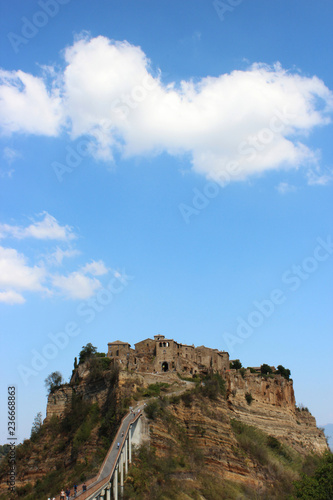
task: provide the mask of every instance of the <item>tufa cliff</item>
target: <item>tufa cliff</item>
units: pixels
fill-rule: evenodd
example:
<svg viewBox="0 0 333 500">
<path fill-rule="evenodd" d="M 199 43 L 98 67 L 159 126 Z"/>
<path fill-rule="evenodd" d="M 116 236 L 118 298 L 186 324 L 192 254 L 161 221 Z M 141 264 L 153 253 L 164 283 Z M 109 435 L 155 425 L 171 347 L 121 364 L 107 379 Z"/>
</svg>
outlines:
<svg viewBox="0 0 333 500">
<path fill-rule="evenodd" d="M 185 380 L 175 370 L 164 373 L 143 373 L 119 368 L 113 360 L 93 357 L 76 367 L 70 382 L 54 390 L 48 397 L 47 416 L 38 435 L 17 448 L 17 498 L 36 500 L 55 495 L 64 485 L 87 480 L 96 474 L 114 437 L 121 419 L 128 407 L 143 399 L 147 400 L 146 413 L 142 427 L 142 442 L 147 444 L 140 451 L 127 479 L 124 498 L 156 499 L 161 498 L 189 499 L 231 498 L 285 498 L 292 490 L 292 483 L 299 475 L 312 454 L 321 454 L 328 449 L 323 432 L 317 428 L 315 420 L 309 412 L 296 408 L 292 381 L 278 375 L 264 375 L 246 370 L 225 370 L 222 375 L 210 370 Z M 6 498 L 6 463 L 0 465 L 0 498 Z M 152 472 L 145 477 L 147 462 Z M 166 487 L 169 496 L 160 496 Z"/>
</svg>

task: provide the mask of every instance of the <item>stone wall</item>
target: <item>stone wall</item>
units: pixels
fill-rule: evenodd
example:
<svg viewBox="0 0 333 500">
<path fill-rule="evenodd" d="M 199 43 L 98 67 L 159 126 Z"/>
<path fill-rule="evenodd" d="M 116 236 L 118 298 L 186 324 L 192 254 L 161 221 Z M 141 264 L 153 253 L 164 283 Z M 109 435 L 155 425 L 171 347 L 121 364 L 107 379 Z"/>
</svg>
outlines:
<svg viewBox="0 0 333 500">
<path fill-rule="evenodd" d="M 108 357 L 117 360 L 122 368 L 127 368 L 131 370 L 143 372 L 156 372 L 160 373 L 168 371 L 173 371 L 184 372 L 187 374 L 193 374 L 205 372 L 210 369 L 217 371 L 223 374 L 229 369 L 229 354 L 224 351 L 220 351 L 202 346 L 197 348 L 193 345 L 180 344 L 172 339 L 167 339 L 162 335 L 156 335 L 153 340 L 148 338 L 135 344 L 135 349 L 131 349 L 128 343 L 117 341 L 108 344 Z"/>
</svg>

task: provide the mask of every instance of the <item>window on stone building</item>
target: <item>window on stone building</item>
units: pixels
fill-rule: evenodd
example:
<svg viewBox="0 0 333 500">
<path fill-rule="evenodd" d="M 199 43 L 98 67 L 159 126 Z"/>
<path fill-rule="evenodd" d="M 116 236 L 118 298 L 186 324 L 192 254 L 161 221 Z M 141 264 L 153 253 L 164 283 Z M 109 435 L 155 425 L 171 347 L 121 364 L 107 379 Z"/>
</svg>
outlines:
<svg viewBox="0 0 333 500">
<path fill-rule="evenodd" d="M 116 356 L 119 356 L 119 350 L 116 351 Z"/>
</svg>

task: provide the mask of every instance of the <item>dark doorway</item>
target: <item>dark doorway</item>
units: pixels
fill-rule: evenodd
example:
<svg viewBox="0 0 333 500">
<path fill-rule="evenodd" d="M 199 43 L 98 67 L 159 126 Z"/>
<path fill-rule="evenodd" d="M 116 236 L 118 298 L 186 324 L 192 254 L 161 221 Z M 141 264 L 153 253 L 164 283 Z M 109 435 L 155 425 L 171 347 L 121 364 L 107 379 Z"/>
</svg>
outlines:
<svg viewBox="0 0 333 500">
<path fill-rule="evenodd" d="M 168 370 L 168 364 L 166 361 L 162 363 L 162 370 L 163 372 L 167 372 Z"/>
</svg>

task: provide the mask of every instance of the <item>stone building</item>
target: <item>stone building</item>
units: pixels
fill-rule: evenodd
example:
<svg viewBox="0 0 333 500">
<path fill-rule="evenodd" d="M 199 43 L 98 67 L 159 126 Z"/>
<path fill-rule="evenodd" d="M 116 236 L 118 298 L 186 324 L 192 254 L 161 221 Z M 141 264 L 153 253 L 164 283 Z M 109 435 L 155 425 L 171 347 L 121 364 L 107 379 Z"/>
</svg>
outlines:
<svg viewBox="0 0 333 500">
<path fill-rule="evenodd" d="M 211 369 L 215 372 L 223 374 L 229 369 L 229 354 L 225 351 L 221 351 L 203 346 L 196 347 L 192 345 L 181 344 L 172 339 L 167 339 L 162 335 L 157 335 L 152 339 L 148 338 L 135 344 L 134 349 L 132 349 L 129 343 L 118 341 L 108 343 L 108 357 L 118 362 L 121 367 L 141 372 L 161 372 L 174 371 L 186 373 L 194 375 L 198 373 L 206 373 Z"/>
</svg>

